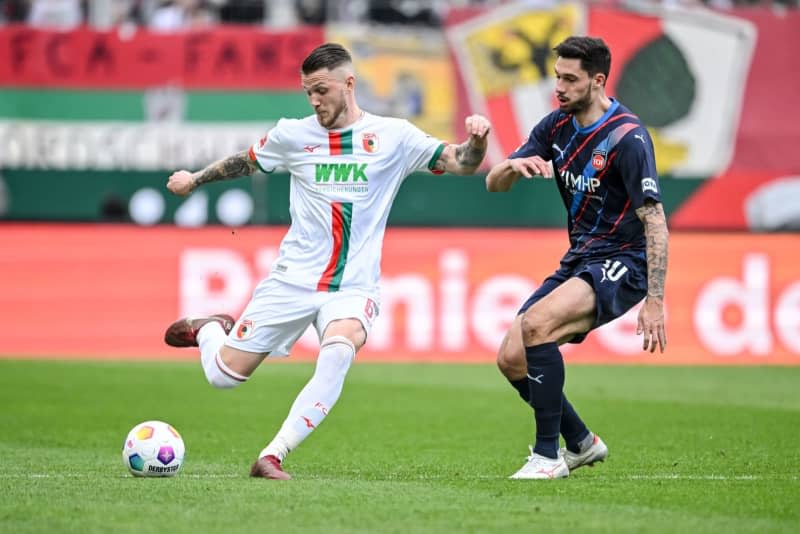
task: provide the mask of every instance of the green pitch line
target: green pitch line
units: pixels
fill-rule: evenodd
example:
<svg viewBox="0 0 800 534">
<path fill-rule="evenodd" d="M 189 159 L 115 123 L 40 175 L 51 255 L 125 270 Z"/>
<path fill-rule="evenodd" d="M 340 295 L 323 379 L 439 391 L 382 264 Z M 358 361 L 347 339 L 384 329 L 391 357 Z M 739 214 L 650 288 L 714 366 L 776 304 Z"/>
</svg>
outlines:
<svg viewBox="0 0 800 534">
<path fill-rule="evenodd" d="M 521 467 L 533 436 L 532 414 L 492 366 L 355 364 L 332 415 L 285 462 L 295 479 L 287 484 L 247 478 L 248 466 L 285 417 L 292 400 L 314 369 L 310 364 L 266 364 L 244 385 L 233 391 L 216 391 L 206 384 L 198 365 L 183 363 L 116 363 L 0 361 L 0 532 L 262 532 L 340 532 L 795 532 L 800 531 L 800 455 L 797 443 L 800 427 L 800 368 L 721 368 L 567 367 L 567 392 L 572 402 L 610 447 L 610 458 L 598 467 L 578 469 L 568 479 L 553 482 L 509 481 L 506 477 Z M 134 423 L 160 418 L 173 424 L 183 435 L 188 450 L 182 472 L 174 479 L 134 479 L 121 464 L 121 442 Z"/>
<path fill-rule="evenodd" d="M 0 121 L 12 119 L 24 120 L 87 121 L 141 121 L 148 117 L 146 93 L 141 91 L 105 91 L 26 89 L 0 89 Z M 184 95 L 185 120 L 190 121 L 241 121 L 276 120 L 282 117 L 301 117 L 311 114 L 311 109 L 301 91 L 283 92 L 225 91 L 188 91 Z"/>
</svg>

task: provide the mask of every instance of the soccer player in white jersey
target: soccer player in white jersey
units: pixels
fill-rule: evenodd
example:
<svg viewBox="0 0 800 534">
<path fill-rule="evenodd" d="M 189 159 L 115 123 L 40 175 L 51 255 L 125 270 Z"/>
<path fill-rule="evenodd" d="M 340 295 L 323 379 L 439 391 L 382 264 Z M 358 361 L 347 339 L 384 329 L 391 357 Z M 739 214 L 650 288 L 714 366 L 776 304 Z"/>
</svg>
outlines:
<svg viewBox="0 0 800 534">
<path fill-rule="evenodd" d="M 175 347 L 199 346 L 206 379 L 217 388 L 232 388 L 247 380 L 264 358 L 286 356 L 306 328 L 313 323 L 321 342 L 314 375 L 296 398 L 283 425 L 252 466 L 251 476 L 284 480 L 292 477 L 281 468 L 285 458 L 319 425 L 339 398 L 344 380 L 357 351 L 363 346 L 380 306 L 379 285 L 381 251 L 386 222 L 393 201 L 404 178 L 415 171 L 427 169 L 434 173 L 473 174 L 484 158 L 490 125 L 486 118 L 475 114 L 464 119 L 469 138 L 460 145 L 451 145 L 430 137 L 405 120 L 372 115 L 360 109 L 355 98 L 356 80 L 349 52 L 338 44 L 327 43 L 311 52 L 301 66 L 301 82 L 315 113 L 303 119 L 283 119 L 252 147 L 194 173 L 183 170 L 171 174 L 166 187 L 176 195 L 188 195 L 201 184 L 285 168 L 290 172 L 290 226 L 268 277 L 260 282 L 238 321 L 227 315 L 180 319 L 167 328 L 165 342 Z"/>
</svg>

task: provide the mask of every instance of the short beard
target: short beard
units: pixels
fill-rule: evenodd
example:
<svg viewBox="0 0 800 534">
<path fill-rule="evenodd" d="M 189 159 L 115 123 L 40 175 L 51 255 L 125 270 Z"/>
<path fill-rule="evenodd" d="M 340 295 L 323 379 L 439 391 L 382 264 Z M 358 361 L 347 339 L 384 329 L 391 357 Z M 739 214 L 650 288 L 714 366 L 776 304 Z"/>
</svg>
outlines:
<svg viewBox="0 0 800 534">
<path fill-rule="evenodd" d="M 349 108 L 348 107 L 346 99 L 344 97 L 344 91 L 342 94 L 344 104 L 338 112 L 334 116 L 332 113 L 331 119 L 328 124 L 323 124 L 324 127 L 328 128 L 332 128 L 341 117 L 346 116 Z"/>
<path fill-rule="evenodd" d="M 590 107 L 592 100 L 591 92 L 591 88 L 589 88 L 584 96 L 578 100 L 570 103 L 568 107 L 565 111 L 568 113 L 576 114 L 586 110 Z"/>
</svg>

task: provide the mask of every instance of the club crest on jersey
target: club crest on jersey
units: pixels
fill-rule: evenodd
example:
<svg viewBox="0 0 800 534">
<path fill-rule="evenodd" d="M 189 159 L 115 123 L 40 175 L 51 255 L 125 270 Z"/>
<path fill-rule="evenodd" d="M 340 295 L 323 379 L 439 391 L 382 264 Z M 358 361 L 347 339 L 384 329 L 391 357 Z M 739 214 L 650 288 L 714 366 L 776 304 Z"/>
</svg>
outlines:
<svg viewBox="0 0 800 534">
<path fill-rule="evenodd" d="M 607 159 L 606 156 L 607 152 L 603 150 L 597 149 L 592 152 L 591 164 L 593 168 L 597 171 L 601 171 L 605 167 Z"/>
<path fill-rule="evenodd" d="M 374 153 L 378 151 L 379 147 L 379 140 L 377 134 L 371 133 L 362 133 L 362 145 L 365 151 L 369 153 Z"/>
<path fill-rule="evenodd" d="M 254 326 L 252 321 L 248 319 L 243 319 L 239 324 L 236 331 L 236 337 L 241 340 L 249 338 L 252 334 L 254 330 Z"/>
</svg>

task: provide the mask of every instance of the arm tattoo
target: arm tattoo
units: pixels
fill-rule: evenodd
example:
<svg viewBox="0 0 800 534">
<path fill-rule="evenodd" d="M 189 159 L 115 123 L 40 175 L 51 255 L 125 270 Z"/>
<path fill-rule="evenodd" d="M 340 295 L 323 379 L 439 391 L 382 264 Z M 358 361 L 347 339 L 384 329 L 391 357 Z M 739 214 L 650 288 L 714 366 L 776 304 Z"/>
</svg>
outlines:
<svg viewBox="0 0 800 534">
<path fill-rule="evenodd" d="M 201 171 L 195 174 L 193 181 L 195 187 L 207 183 L 217 181 L 230 179 L 253 174 L 257 168 L 256 163 L 250 159 L 248 151 L 243 151 L 224 159 L 213 163 Z"/>
<path fill-rule="evenodd" d="M 479 143 L 475 143 L 472 136 L 468 141 L 456 147 L 455 156 L 456 160 L 459 165 L 473 170 L 477 168 L 483 160 L 487 149 L 487 144 L 485 140 Z"/>
<path fill-rule="evenodd" d="M 636 210 L 637 215 L 644 225 L 646 238 L 646 249 L 648 268 L 648 289 L 647 296 L 663 299 L 668 258 L 668 230 L 662 204 L 651 201 L 646 201 L 645 205 Z"/>
</svg>

